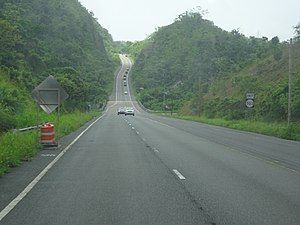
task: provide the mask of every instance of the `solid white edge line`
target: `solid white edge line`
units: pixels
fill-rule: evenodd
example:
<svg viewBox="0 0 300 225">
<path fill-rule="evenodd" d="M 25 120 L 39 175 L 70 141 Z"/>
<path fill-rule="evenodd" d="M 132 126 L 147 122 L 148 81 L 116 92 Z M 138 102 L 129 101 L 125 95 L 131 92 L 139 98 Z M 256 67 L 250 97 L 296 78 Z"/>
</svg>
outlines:
<svg viewBox="0 0 300 225">
<path fill-rule="evenodd" d="M 180 180 L 185 180 L 186 179 L 177 169 L 173 169 L 173 172 L 177 175 Z"/>
<path fill-rule="evenodd" d="M 77 142 L 80 137 L 91 127 L 103 117 L 105 115 L 103 115 L 101 116 L 91 124 L 73 140 L 55 159 L 48 164 L 44 169 L 22 192 L 5 207 L 0 213 L 0 221 L 7 215 L 8 215 L 11 210 L 28 194 L 33 188 L 43 177 L 55 164 L 70 148 L 73 144 Z"/>
<path fill-rule="evenodd" d="M 13 208 L 30 192 L 33 188 L 43 177 L 55 164 L 70 148 L 73 144 L 77 142 L 80 137 L 92 126 L 105 115 L 102 115 L 96 120 L 91 124 L 81 133 L 60 153 L 56 158 L 47 165 L 44 169 L 22 192 L 5 207 L 0 213 L 0 222 L 7 215 L 8 215 Z M 114 104 L 108 107 L 107 108 L 105 112 L 106 112 L 112 107 L 117 104 L 117 89 L 118 91 L 117 85 L 117 81 L 116 84 L 116 100 Z M 122 70 L 124 66 L 123 62 L 120 71 Z M 116 80 L 121 73 L 119 72 L 119 73 L 116 78 Z M 131 96 L 130 98 L 130 99 L 132 103 Z M 131 62 L 129 61 L 130 62 L 130 66 L 131 66 Z"/>
</svg>

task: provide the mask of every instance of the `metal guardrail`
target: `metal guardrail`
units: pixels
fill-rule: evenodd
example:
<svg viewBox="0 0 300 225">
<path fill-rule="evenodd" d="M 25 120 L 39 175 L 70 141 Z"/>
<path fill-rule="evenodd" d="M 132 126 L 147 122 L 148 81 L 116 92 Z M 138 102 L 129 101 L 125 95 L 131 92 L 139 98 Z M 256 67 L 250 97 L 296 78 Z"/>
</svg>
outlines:
<svg viewBox="0 0 300 225">
<path fill-rule="evenodd" d="M 41 124 L 37 126 L 33 126 L 24 128 L 17 129 L 13 129 L 13 132 L 24 132 L 39 128 L 44 124 L 44 123 Z M 46 123 L 48 122 L 44 122 Z"/>
<path fill-rule="evenodd" d="M 10 130 L 14 133 L 21 132 L 26 132 L 37 128 L 37 126 L 32 126 L 31 127 L 16 129 L 14 129 Z"/>
<path fill-rule="evenodd" d="M 18 129 L 14 129 L 20 132 L 25 132 L 31 130 L 36 129 L 42 125 L 38 125 L 40 126 L 33 126 L 25 128 Z"/>
</svg>

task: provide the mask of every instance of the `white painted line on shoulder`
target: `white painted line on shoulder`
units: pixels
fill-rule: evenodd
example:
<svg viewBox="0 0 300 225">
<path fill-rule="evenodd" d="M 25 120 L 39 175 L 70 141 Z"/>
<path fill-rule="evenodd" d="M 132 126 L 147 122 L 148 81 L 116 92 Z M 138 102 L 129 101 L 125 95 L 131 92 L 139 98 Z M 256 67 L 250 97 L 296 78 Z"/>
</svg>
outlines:
<svg viewBox="0 0 300 225">
<path fill-rule="evenodd" d="M 173 169 L 173 172 L 177 175 L 180 180 L 185 180 L 186 179 L 177 169 Z"/>
<path fill-rule="evenodd" d="M 105 115 L 102 115 L 91 124 L 82 132 L 56 157 L 51 161 L 48 165 L 23 191 L 5 207 L 0 213 L 0 223 L 5 216 L 9 214 L 12 209 L 17 206 L 17 205 L 33 188 L 43 177 L 56 163 L 71 147 L 74 143 L 76 143 L 81 136 L 91 127 L 103 117 Z"/>
<path fill-rule="evenodd" d="M 155 148 L 153 148 L 153 151 L 157 153 L 160 153 L 158 152 L 160 151 Z"/>
<path fill-rule="evenodd" d="M 55 157 L 57 155 L 53 154 L 41 154 L 42 157 Z"/>
<path fill-rule="evenodd" d="M 145 119 L 147 119 L 161 125 L 174 129 L 177 129 L 174 127 L 159 121 L 155 120 L 151 118 L 145 117 Z"/>
</svg>

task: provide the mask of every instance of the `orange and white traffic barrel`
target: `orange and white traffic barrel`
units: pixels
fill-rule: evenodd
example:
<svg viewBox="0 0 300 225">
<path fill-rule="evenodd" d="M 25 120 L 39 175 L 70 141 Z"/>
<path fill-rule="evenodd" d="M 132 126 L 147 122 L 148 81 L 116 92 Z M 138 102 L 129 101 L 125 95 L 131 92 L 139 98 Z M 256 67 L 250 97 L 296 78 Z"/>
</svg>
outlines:
<svg viewBox="0 0 300 225">
<path fill-rule="evenodd" d="M 57 145 L 57 143 L 55 141 L 55 136 L 54 125 L 49 123 L 44 123 L 46 124 L 41 125 L 41 144 L 44 145 Z"/>
</svg>

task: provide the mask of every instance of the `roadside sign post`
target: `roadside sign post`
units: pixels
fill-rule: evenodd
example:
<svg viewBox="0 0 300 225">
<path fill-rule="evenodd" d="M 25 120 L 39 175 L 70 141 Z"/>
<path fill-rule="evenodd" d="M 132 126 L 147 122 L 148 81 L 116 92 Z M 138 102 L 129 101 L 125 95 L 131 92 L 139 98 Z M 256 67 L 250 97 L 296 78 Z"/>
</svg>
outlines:
<svg viewBox="0 0 300 225">
<path fill-rule="evenodd" d="M 254 107 L 254 103 L 255 93 L 246 93 L 246 101 L 245 103 L 247 108 L 252 108 Z"/>
<path fill-rule="evenodd" d="M 37 116 L 37 127 L 39 127 L 39 107 L 41 107 L 48 115 L 52 112 L 57 109 L 57 134 L 59 130 L 60 116 L 60 104 L 65 100 L 68 98 L 68 94 L 65 91 L 60 85 L 54 78 L 53 76 L 50 76 L 47 78 L 39 85 L 33 90 L 31 94 L 34 99 L 36 100 L 37 104 Z M 37 143 L 38 141 L 38 128 L 37 130 Z"/>
</svg>

